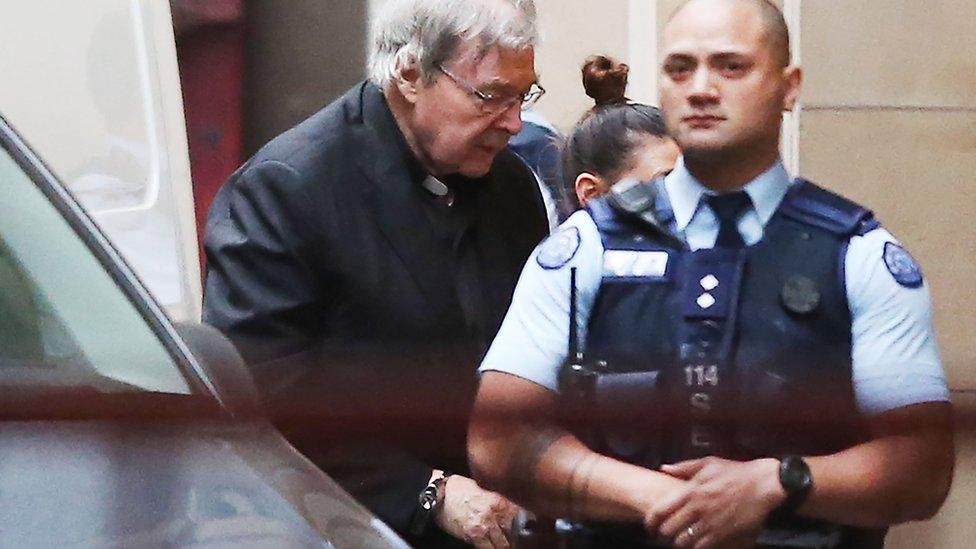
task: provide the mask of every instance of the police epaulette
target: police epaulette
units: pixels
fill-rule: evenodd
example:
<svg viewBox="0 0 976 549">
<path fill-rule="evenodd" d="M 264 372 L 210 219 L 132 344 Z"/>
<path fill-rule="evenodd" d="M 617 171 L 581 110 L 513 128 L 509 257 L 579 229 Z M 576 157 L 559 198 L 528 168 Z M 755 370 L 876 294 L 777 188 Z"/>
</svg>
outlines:
<svg viewBox="0 0 976 549">
<path fill-rule="evenodd" d="M 780 213 L 784 216 L 806 224 L 811 225 L 841 236 L 863 235 L 879 226 L 869 209 L 806 180 L 799 179 L 789 193 L 781 206 Z"/>
</svg>

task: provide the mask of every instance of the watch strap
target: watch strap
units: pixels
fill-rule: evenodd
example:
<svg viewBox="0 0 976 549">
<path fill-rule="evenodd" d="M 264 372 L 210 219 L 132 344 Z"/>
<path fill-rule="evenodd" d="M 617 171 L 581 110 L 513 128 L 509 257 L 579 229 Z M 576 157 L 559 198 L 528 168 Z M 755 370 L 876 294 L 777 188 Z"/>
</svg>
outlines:
<svg viewBox="0 0 976 549">
<path fill-rule="evenodd" d="M 444 486 L 449 475 L 442 474 L 431 479 L 418 495 L 418 502 L 411 520 L 410 527 L 411 534 L 418 536 L 423 535 L 428 529 L 430 524 L 433 520 L 435 513 L 443 502 L 444 496 Z"/>
</svg>

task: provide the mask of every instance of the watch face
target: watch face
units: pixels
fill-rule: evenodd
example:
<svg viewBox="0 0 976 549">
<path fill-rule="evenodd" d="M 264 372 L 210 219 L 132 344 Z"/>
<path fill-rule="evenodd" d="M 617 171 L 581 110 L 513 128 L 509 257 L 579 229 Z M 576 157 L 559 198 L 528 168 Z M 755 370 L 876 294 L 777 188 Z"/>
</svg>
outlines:
<svg viewBox="0 0 976 549">
<path fill-rule="evenodd" d="M 420 495 L 419 500 L 420 505 L 426 509 L 432 508 L 435 503 L 437 499 L 437 492 L 435 488 L 431 487 L 427 487 Z"/>
<path fill-rule="evenodd" d="M 812 481 L 809 468 L 801 458 L 792 456 L 784 459 L 781 466 L 780 479 L 783 486 L 787 491 L 798 491 L 807 489 L 810 485 Z"/>
</svg>

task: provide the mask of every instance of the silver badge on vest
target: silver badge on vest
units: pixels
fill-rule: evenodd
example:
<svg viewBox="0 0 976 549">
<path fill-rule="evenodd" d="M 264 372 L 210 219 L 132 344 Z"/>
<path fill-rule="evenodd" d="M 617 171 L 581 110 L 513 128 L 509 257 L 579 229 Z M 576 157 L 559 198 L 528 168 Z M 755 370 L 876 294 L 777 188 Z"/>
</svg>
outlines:
<svg viewBox="0 0 976 549">
<path fill-rule="evenodd" d="M 781 302 L 784 308 L 791 313 L 797 315 L 807 315 L 812 313 L 818 309 L 821 301 L 821 292 L 816 282 L 807 277 L 799 275 L 793 275 L 787 279 L 782 288 L 780 294 Z"/>
</svg>

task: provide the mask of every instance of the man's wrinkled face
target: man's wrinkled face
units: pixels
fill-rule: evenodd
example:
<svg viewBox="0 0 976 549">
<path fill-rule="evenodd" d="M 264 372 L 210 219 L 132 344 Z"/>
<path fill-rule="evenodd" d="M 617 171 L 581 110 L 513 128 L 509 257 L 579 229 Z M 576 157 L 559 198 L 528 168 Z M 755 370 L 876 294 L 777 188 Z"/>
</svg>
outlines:
<svg viewBox="0 0 976 549">
<path fill-rule="evenodd" d="M 792 109 L 799 86 L 798 72 L 776 61 L 758 9 L 746 2 L 697 1 L 688 5 L 668 23 L 663 40 L 660 86 L 661 105 L 668 129 L 686 156 L 691 158 L 726 153 L 748 153 L 778 145 L 782 111 Z"/>
<path fill-rule="evenodd" d="M 528 91 L 537 79 L 534 67 L 534 52 L 531 48 L 517 51 L 493 47 L 479 57 L 474 44 L 463 44 L 455 58 L 442 66 L 451 75 L 441 72 L 432 83 L 419 82 L 414 98 L 413 131 L 426 158 L 426 163 L 438 174 L 458 173 L 470 177 L 480 177 L 488 172 L 497 154 L 505 148 L 510 138 L 521 130 L 521 102 L 515 99 Z M 508 107 L 496 112 L 487 112 L 484 102 L 471 89 L 499 98 L 509 98 L 513 100 Z"/>
</svg>

